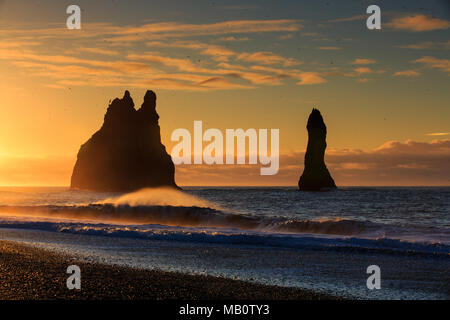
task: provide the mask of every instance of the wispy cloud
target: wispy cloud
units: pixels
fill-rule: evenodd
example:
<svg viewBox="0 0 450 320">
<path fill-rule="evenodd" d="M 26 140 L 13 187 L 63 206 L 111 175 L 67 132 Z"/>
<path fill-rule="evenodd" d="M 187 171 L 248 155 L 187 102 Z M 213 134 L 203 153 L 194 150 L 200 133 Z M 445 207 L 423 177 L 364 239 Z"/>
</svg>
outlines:
<svg viewBox="0 0 450 320">
<path fill-rule="evenodd" d="M 316 72 L 304 72 L 299 75 L 300 81 L 296 84 L 303 85 L 318 84 L 326 82 L 326 80 Z"/>
<path fill-rule="evenodd" d="M 341 47 L 333 46 L 320 46 L 322 47 L 318 47 L 317 49 L 322 50 L 341 50 Z"/>
<path fill-rule="evenodd" d="M 151 39 L 155 39 L 179 37 L 186 37 L 210 35 L 222 35 L 245 34 L 267 32 L 297 31 L 301 28 L 301 24 L 297 20 L 283 19 L 277 20 L 237 20 L 206 24 L 185 24 L 173 22 L 153 23 L 140 26 L 132 26 L 124 27 L 111 34 L 110 41 L 133 41 L 142 40 L 146 38 Z"/>
<path fill-rule="evenodd" d="M 293 33 L 290 33 L 286 34 L 278 36 L 278 39 L 282 40 L 286 40 L 291 39 L 295 36 L 294 35 Z"/>
<path fill-rule="evenodd" d="M 431 136 L 441 136 L 450 135 L 450 132 L 438 132 L 436 133 L 429 133 L 426 135 Z"/>
<path fill-rule="evenodd" d="M 39 55 L 39 54 L 8 51 L 6 55 L 0 57 L 6 59 L 17 59 L 9 62 L 17 66 L 28 70 L 29 74 L 46 78 L 44 85 L 54 88 L 62 88 L 62 86 L 128 86 L 143 87 L 151 85 L 161 89 L 199 90 L 212 89 L 247 89 L 254 88 L 253 84 L 280 85 L 282 80 L 289 79 L 296 79 L 301 81 L 297 84 L 318 84 L 327 80 L 312 72 L 306 72 L 295 69 L 285 70 L 278 68 L 271 68 L 260 65 L 246 66 L 221 62 L 216 65 L 210 62 L 197 63 L 187 58 L 176 58 L 154 52 L 145 52 L 141 54 L 126 54 L 126 61 L 109 61 L 79 58 L 60 55 L 56 56 Z M 298 63 L 274 54 L 265 53 L 261 55 L 250 55 L 248 60 L 263 64 L 284 66 Z M 204 55 L 213 55 L 211 48 L 205 49 L 201 46 Z M 245 80 L 251 84 L 242 83 L 235 80 Z M 47 83 L 52 79 L 56 79 L 56 83 Z"/>
<path fill-rule="evenodd" d="M 354 73 L 355 71 L 356 75 L 360 75 L 377 74 L 381 74 L 385 73 L 385 70 L 381 69 L 373 69 L 369 67 L 361 67 L 354 68 Z"/>
<path fill-rule="evenodd" d="M 285 66 L 292 66 L 297 65 L 302 63 L 294 58 L 285 58 L 279 55 L 275 54 L 271 52 L 265 52 L 245 53 L 240 54 L 236 59 L 240 60 L 270 65 L 273 64 L 281 64 Z"/>
<path fill-rule="evenodd" d="M 449 41 L 443 42 L 436 42 L 428 41 L 417 43 L 406 45 L 400 45 L 396 47 L 400 48 L 413 49 L 419 50 L 430 49 L 450 49 L 450 39 Z"/>
<path fill-rule="evenodd" d="M 424 57 L 414 60 L 413 63 L 422 63 L 426 65 L 426 67 L 433 69 L 439 69 L 448 72 L 450 72 L 450 59 L 439 59 L 434 57 L 428 56 L 424 56 Z"/>
<path fill-rule="evenodd" d="M 169 42 L 155 41 L 147 42 L 147 46 L 152 47 L 180 48 L 195 50 L 201 51 L 199 52 L 204 55 L 211 56 L 217 61 L 227 61 L 228 57 L 237 55 L 238 53 L 222 46 L 210 44 L 202 43 L 195 41 L 179 41 Z"/>
<path fill-rule="evenodd" d="M 234 42 L 247 41 L 251 39 L 248 37 L 243 37 L 229 36 L 219 37 L 218 41 L 230 42 Z"/>
<path fill-rule="evenodd" d="M 373 59 L 356 58 L 356 59 L 351 62 L 351 64 L 356 65 L 362 65 L 373 64 L 377 62 Z"/>
<path fill-rule="evenodd" d="M 153 41 L 147 43 L 147 46 L 152 47 L 182 48 L 196 50 L 200 51 L 201 54 L 215 57 L 217 61 L 227 61 L 229 57 L 234 56 L 239 60 L 256 63 L 267 65 L 277 64 L 281 64 L 285 66 L 292 66 L 301 64 L 301 62 L 292 58 L 286 58 L 272 52 L 267 51 L 261 52 L 244 52 L 240 53 L 222 46 L 197 42 L 199 41 L 181 41 L 169 42 Z"/>
<path fill-rule="evenodd" d="M 33 41 L 27 40 L 29 41 L 24 40 L 20 41 L 21 40 L 7 39 L 3 39 L 1 45 L 0 43 L 0 48 L 6 49 L 9 48 L 16 48 L 32 46 L 36 46 L 41 45 L 41 42 L 39 41 Z"/>
<path fill-rule="evenodd" d="M 245 41 L 249 39 L 245 34 L 271 32 L 281 32 L 283 36 L 288 32 L 298 31 L 302 27 L 297 20 L 281 19 L 277 20 L 237 20 L 207 24 L 187 24 L 171 22 L 162 22 L 131 26 L 119 26 L 103 23 L 87 23 L 83 25 L 83 31 L 75 35 L 77 42 L 77 47 L 68 45 L 64 51 L 58 50 L 58 55 L 48 44 L 57 41 L 67 41 L 67 30 L 60 28 L 27 29 L 11 28 L 7 33 L 0 29 L 0 35 L 5 36 L 7 45 L 0 46 L 0 60 L 4 60 L 22 70 L 30 76 L 45 78 L 40 84 L 50 88 L 61 89 L 68 86 L 134 86 L 138 88 L 151 85 L 156 89 L 191 90 L 251 89 L 261 86 L 276 86 L 290 80 L 299 85 L 312 85 L 326 82 L 325 73 L 317 71 L 314 64 L 309 65 L 306 70 L 296 69 L 302 62 L 295 58 L 268 51 L 238 51 L 227 46 L 217 44 L 217 41 Z M 151 51 L 140 48 L 132 53 L 127 49 L 131 46 L 135 47 L 136 41 L 147 46 Z M 34 41 L 32 46 L 22 46 L 17 42 L 27 36 L 26 42 Z M 198 35 L 204 36 L 204 42 L 199 41 Z M 192 50 L 194 55 L 185 51 Z"/>
<path fill-rule="evenodd" d="M 335 23 L 342 22 L 355 21 L 360 20 L 367 19 L 368 16 L 366 15 L 356 15 L 354 16 L 341 18 L 330 20 L 327 22 Z"/>
<path fill-rule="evenodd" d="M 367 67 L 357 67 L 359 68 L 355 68 L 354 71 L 359 75 L 366 74 L 370 74 L 374 72 L 371 68 Z"/>
<path fill-rule="evenodd" d="M 120 54 L 116 51 L 111 50 L 107 49 L 91 47 L 82 47 L 78 49 L 79 51 L 86 52 L 103 55 L 112 56 L 114 56 Z"/>
<path fill-rule="evenodd" d="M 421 14 L 414 15 L 395 18 L 385 25 L 394 29 L 407 31 L 418 32 L 438 30 L 444 30 L 450 28 L 450 21 Z"/>
<path fill-rule="evenodd" d="M 404 71 L 399 71 L 394 73 L 393 75 L 396 76 L 415 77 L 416 77 L 420 75 L 420 72 L 418 72 L 414 70 L 402 70 Z"/>
<path fill-rule="evenodd" d="M 278 19 L 274 20 L 235 20 L 206 24 L 189 24 L 174 22 L 163 22 L 151 23 L 140 25 L 131 25 L 119 26 L 107 23 L 83 23 L 83 31 L 74 35 L 77 39 L 100 38 L 111 43 L 114 42 L 128 42 L 187 37 L 213 35 L 217 36 L 221 35 L 228 36 L 256 33 L 275 32 L 290 32 L 300 30 L 302 26 L 299 21 L 290 19 Z M 64 39 L 68 37 L 70 30 L 58 26 L 53 28 L 37 28 L 31 29 L 26 27 L 22 28 L 10 28 L 0 30 L 0 35 L 7 37 L 33 37 L 35 41 L 45 39 Z M 72 33 L 70 36 L 75 37 Z"/>
</svg>

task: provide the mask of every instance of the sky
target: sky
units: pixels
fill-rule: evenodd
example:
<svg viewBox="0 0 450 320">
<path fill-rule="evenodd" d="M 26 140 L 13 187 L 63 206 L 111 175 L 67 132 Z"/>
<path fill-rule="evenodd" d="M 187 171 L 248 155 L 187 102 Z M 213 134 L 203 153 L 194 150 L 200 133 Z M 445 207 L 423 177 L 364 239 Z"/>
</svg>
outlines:
<svg viewBox="0 0 450 320">
<path fill-rule="evenodd" d="M 260 166 L 202 165 L 182 165 L 176 167 L 176 182 L 181 185 L 296 185 L 303 168 L 303 159 L 307 141 L 306 121 L 313 106 L 321 111 L 328 129 L 326 162 L 338 185 L 450 185 L 450 56 L 450 21 L 448 1 L 194 1 L 20 1 L 0 0 L 0 185 L 68 185 L 78 149 L 101 125 L 109 101 L 129 90 L 137 108 L 141 105 L 146 89 L 156 91 L 162 141 L 169 152 L 176 143 L 169 138 L 175 129 L 186 128 L 192 132 L 194 120 L 202 120 L 204 128 L 233 129 L 237 128 L 280 129 L 280 172 L 273 176 L 259 176 Z M 81 30 L 68 30 L 66 7 L 75 3 L 81 7 Z M 368 30 L 366 8 L 373 3 L 381 8 L 381 30 Z"/>
</svg>

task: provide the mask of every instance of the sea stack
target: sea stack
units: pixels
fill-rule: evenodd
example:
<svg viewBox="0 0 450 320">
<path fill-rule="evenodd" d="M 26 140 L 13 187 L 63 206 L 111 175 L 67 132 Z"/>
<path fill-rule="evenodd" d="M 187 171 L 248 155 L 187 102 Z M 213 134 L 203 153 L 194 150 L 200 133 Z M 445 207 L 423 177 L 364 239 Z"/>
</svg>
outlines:
<svg viewBox="0 0 450 320">
<path fill-rule="evenodd" d="M 307 124 L 308 136 L 308 143 L 304 161 L 304 171 L 298 183 L 299 189 L 302 191 L 323 191 L 336 188 L 335 183 L 328 170 L 325 164 L 324 158 L 326 146 L 326 138 L 327 130 L 321 114 L 319 110 L 314 108 L 309 116 Z"/>
<path fill-rule="evenodd" d="M 159 116 L 156 111 L 156 94 L 149 89 L 145 95 L 143 104 L 139 110 L 135 110 L 133 100 L 127 90 L 122 99 L 117 98 L 110 104 L 104 117 L 104 122 L 101 128 L 85 143 L 80 148 L 71 178 L 71 188 L 103 192 L 125 192 L 132 191 L 146 187 L 152 187 L 167 186 L 177 188 L 174 178 L 175 169 L 171 158 L 167 152 L 165 146 L 161 143 L 160 128 L 158 122 Z"/>
</svg>

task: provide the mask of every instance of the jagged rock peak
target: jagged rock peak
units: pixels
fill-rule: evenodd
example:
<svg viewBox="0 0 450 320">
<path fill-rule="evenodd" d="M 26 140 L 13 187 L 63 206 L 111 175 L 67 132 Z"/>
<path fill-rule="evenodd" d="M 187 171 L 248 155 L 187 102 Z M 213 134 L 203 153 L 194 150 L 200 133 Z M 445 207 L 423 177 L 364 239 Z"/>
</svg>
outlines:
<svg viewBox="0 0 450 320">
<path fill-rule="evenodd" d="M 144 104 L 150 103 L 148 104 L 155 104 L 156 106 L 156 94 L 151 90 L 147 90 L 147 91 L 144 97 Z"/>
<path fill-rule="evenodd" d="M 122 99 L 116 98 L 108 106 L 102 127 L 85 143 L 80 148 L 72 175 L 71 184 L 72 188 L 97 191 L 109 191 L 122 192 L 135 190 L 146 187 L 168 186 L 177 188 L 174 179 L 174 165 L 164 146 L 161 142 L 160 129 L 158 122 L 159 117 L 156 111 L 156 94 L 149 89 L 145 95 L 144 101 L 140 109 L 136 111 L 130 92 L 126 90 Z"/>
</svg>

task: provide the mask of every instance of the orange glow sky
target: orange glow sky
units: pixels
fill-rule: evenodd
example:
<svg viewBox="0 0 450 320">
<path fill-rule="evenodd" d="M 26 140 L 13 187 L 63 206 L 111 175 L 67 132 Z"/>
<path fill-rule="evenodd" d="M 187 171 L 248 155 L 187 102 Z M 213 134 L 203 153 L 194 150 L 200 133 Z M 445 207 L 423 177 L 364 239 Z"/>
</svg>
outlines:
<svg viewBox="0 0 450 320">
<path fill-rule="evenodd" d="M 449 34 L 450 22 L 446 5 L 441 1 L 411 1 L 408 9 L 396 4 L 382 5 L 382 31 L 369 31 L 365 26 L 365 6 L 357 1 L 328 6 L 317 1 L 285 1 L 276 3 L 247 1 L 199 2 L 195 5 L 176 0 L 165 4 L 149 1 L 112 2 L 108 1 L 78 1 L 82 11 L 82 30 L 67 30 L 65 24 L 67 3 L 59 1 L 0 1 L 0 185 L 68 185 L 78 149 L 101 125 L 109 101 L 129 90 L 137 107 L 141 104 L 145 90 L 152 89 L 158 94 L 157 111 L 160 115 L 161 137 L 169 152 L 175 143 L 170 141 L 172 130 L 179 128 L 193 129 L 193 120 L 202 120 L 205 128 L 280 128 L 280 171 L 277 176 L 259 177 L 259 166 L 177 166 L 176 182 L 181 185 L 296 185 L 303 168 L 303 153 L 307 144 L 306 121 L 312 107 L 320 108 L 328 128 L 327 164 L 338 185 L 450 185 L 450 179 L 450 83 Z"/>
</svg>

